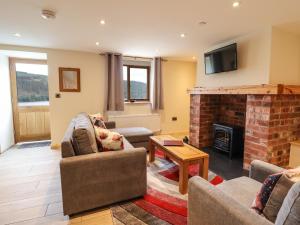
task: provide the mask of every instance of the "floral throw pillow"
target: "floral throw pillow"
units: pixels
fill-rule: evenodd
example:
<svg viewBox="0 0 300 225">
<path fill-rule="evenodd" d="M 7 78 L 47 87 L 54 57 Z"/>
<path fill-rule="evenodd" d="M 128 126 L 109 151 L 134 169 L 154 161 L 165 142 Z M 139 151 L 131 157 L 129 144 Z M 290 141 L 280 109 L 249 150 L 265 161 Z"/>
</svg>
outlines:
<svg viewBox="0 0 300 225">
<path fill-rule="evenodd" d="M 116 132 L 109 131 L 109 130 L 98 127 L 95 127 L 96 138 L 101 144 L 102 151 L 111 151 L 120 150 L 124 149 L 123 136 Z"/>
<path fill-rule="evenodd" d="M 92 123 L 94 127 L 98 127 L 106 129 L 106 128 L 103 117 L 100 113 L 96 113 L 98 114 L 89 115 Z"/>
</svg>

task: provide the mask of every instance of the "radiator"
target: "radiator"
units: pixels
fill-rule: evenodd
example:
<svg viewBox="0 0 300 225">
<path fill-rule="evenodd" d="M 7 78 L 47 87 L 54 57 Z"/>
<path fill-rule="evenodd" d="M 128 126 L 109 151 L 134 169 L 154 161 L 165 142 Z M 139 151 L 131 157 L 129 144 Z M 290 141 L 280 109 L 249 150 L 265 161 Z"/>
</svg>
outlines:
<svg viewBox="0 0 300 225">
<path fill-rule="evenodd" d="M 127 115 L 109 115 L 108 118 L 109 121 L 115 121 L 118 128 L 129 127 L 144 127 L 149 129 L 153 131 L 154 132 L 159 132 L 161 128 L 160 127 L 160 115 L 158 114 L 131 114 Z"/>
</svg>

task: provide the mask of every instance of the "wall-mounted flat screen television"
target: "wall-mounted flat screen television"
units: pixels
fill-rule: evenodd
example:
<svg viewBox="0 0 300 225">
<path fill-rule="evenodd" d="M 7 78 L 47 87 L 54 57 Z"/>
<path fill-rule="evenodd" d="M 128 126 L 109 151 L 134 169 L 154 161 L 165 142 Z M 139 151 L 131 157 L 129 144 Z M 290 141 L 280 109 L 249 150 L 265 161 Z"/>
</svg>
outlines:
<svg viewBox="0 0 300 225">
<path fill-rule="evenodd" d="M 207 75 L 212 74 L 237 70 L 237 44 L 236 43 L 229 45 L 206 53 L 205 53 L 204 57 L 205 63 L 205 72 Z"/>
</svg>

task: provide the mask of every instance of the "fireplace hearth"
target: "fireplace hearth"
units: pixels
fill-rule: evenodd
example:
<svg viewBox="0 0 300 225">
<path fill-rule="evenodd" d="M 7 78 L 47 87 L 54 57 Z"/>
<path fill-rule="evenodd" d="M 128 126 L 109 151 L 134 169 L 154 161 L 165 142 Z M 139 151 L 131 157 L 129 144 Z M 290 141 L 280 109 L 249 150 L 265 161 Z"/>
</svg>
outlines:
<svg viewBox="0 0 300 225">
<path fill-rule="evenodd" d="M 244 143 L 243 136 L 243 127 L 232 125 L 221 123 L 214 123 L 213 126 L 213 143 L 212 147 L 218 150 L 228 153 L 228 154 L 231 160 L 233 156 L 241 156 L 243 153 L 243 141 Z"/>
</svg>

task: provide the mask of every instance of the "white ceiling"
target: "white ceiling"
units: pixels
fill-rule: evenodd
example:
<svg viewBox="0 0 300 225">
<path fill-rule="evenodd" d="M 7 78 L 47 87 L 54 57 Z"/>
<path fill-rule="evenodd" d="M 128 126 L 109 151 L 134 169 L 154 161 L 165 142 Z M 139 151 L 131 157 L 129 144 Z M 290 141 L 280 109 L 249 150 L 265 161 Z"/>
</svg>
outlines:
<svg viewBox="0 0 300 225">
<path fill-rule="evenodd" d="M 95 52 L 116 51 L 127 55 L 150 56 L 160 55 L 167 57 L 190 58 L 194 55 L 198 55 L 199 48 L 221 42 L 252 31 L 270 26 L 300 21 L 300 0 L 242 0 L 239 8 L 232 8 L 232 0 L 108 0 L 0 0 L 0 43 L 7 44 L 52 48 L 79 50 Z M 57 11 L 57 19 L 47 21 L 41 18 L 40 13 L 41 9 L 51 9 Z M 198 26 L 199 21 L 207 21 L 208 25 Z M 104 26 L 99 24 L 100 19 L 105 19 L 106 23 Z M 187 38 L 180 38 L 180 33 L 185 33 Z M 21 33 L 21 37 L 15 37 L 13 33 Z M 99 42 L 101 46 L 96 46 L 94 42 Z"/>
</svg>

